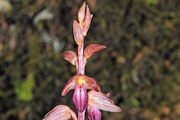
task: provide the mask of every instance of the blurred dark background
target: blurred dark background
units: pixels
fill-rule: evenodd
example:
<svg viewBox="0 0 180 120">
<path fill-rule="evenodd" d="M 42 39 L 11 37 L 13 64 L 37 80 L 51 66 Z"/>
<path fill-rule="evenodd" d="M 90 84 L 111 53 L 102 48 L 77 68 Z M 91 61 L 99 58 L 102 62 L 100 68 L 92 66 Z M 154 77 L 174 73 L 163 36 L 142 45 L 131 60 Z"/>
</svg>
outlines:
<svg viewBox="0 0 180 120">
<path fill-rule="evenodd" d="M 86 75 L 96 79 L 103 92 L 111 94 L 110 98 L 115 102 L 115 104 L 122 108 L 123 113 L 116 113 L 102 112 L 103 116 L 102 120 L 176 120 L 180 119 L 180 0 L 86 0 L 91 10 L 94 15 L 90 29 L 85 40 L 85 46 L 91 43 L 106 45 L 107 48 L 90 58 L 86 67 Z M 45 114 L 57 105 L 62 104 L 68 105 L 77 112 L 72 102 L 72 97 L 73 91 L 69 92 L 64 98 L 60 94 L 65 84 L 72 76 L 76 74 L 76 70 L 74 66 L 62 59 L 61 54 L 66 50 L 72 50 L 76 51 L 77 47 L 73 38 L 72 25 L 73 19 L 77 19 L 77 12 L 84 0 L 0 0 L 0 120 L 37 120 L 42 119 Z"/>
</svg>

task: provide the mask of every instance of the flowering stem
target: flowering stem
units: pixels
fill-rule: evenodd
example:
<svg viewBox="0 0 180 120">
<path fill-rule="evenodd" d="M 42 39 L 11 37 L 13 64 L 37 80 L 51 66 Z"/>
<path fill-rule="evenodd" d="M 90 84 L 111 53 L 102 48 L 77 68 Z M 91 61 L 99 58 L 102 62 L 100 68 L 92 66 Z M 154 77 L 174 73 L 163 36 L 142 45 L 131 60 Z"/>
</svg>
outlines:
<svg viewBox="0 0 180 120">
<path fill-rule="evenodd" d="M 57 106 L 48 113 L 43 120 L 50 120 L 58 118 L 59 119 L 63 119 L 72 117 L 74 119 L 73 120 L 84 120 L 85 118 L 85 111 L 87 110 L 88 114 L 88 118 L 92 120 L 100 120 L 101 118 L 101 114 L 100 110 L 104 110 L 112 112 L 121 112 L 121 109 L 113 103 L 111 99 L 107 98 L 109 97 L 101 92 L 100 93 L 100 88 L 94 79 L 84 75 L 86 62 L 87 62 L 87 59 L 100 50 L 106 48 L 103 45 L 91 44 L 86 47 L 84 51 L 83 52 L 84 42 L 84 37 L 85 37 L 90 26 L 91 20 L 93 16 L 90 12 L 88 5 L 84 2 L 78 13 L 78 21 L 76 20 L 73 21 L 73 32 L 75 41 L 78 46 L 78 56 L 72 51 L 67 51 L 62 55 L 65 60 L 76 66 L 77 74 L 72 78 L 67 83 L 62 91 L 62 96 L 66 95 L 68 91 L 74 89 L 73 100 L 73 101 L 75 105 L 78 110 L 78 119 L 76 115 L 68 106 L 64 105 L 59 105 Z M 93 90 L 87 93 L 87 88 Z"/>
<path fill-rule="evenodd" d="M 83 43 L 80 45 L 78 45 L 78 73 L 84 74 L 84 70 L 83 61 Z"/>
<path fill-rule="evenodd" d="M 78 45 L 78 73 L 84 74 L 84 70 L 83 61 L 83 43 L 80 45 Z M 85 111 L 81 112 L 78 111 L 78 120 L 84 120 L 84 116 L 85 114 L 84 115 Z"/>
</svg>

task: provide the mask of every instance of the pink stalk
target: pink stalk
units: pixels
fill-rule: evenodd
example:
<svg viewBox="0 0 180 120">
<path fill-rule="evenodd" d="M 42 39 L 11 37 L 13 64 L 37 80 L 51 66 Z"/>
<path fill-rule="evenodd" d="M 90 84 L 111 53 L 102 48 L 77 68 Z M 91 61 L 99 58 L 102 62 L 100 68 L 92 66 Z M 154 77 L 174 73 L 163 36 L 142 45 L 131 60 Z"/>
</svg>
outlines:
<svg viewBox="0 0 180 120">
<path fill-rule="evenodd" d="M 85 70 L 84 71 L 83 60 L 83 43 L 79 45 L 78 46 L 78 66 L 79 70 L 78 68 L 78 73 L 79 73 L 83 75 Z"/>
</svg>

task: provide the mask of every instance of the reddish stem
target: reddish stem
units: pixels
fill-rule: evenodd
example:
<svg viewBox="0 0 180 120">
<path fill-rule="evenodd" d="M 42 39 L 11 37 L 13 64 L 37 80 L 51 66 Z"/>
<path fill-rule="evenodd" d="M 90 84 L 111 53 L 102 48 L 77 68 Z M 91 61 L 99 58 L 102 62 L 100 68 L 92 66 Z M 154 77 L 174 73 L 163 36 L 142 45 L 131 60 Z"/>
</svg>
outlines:
<svg viewBox="0 0 180 120">
<path fill-rule="evenodd" d="M 80 45 L 78 45 L 78 73 L 84 74 L 84 73 L 85 69 L 84 71 L 83 60 L 83 43 Z"/>
</svg>

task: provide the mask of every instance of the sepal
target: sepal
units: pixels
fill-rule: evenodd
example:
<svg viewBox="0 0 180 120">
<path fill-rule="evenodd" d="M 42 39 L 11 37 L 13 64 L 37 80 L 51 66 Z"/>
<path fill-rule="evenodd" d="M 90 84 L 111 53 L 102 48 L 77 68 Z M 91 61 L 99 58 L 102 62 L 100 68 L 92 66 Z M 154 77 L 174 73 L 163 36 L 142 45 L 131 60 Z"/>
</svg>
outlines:
<svg viewBox="0 0 180 120">
<path fill-rule="evenodd" d="M 74 89 L 74 86 L 75 88 L 77 78 L 79 77 L 78 74 L 74 76 L 72 76 L 74 77 L 70 79 L 63 89 L 61 93 L 62 96 L 65 96 L 70 90 Z"/>
<path fill-rule="evenodd" d="M 121 109 L 117 106 L 116 106 L 112 100 L 107 97 L 107 95 L 101 92 L 93 91 L 93 90 L 89 92 L 88 93 L 88 106 L 96 106 L 98 109 L 111 112 L 121 112 Z"/>
<path fill-rule="evenodd" d="M 97 52 L 107 47 L 103 45 L 93 44 L 91 44 L 87 46 L 84 51 L 84 59 L 86 59 L 90 57 L 96 53 Z"/>
<path fill-rule="evenodd" d="M 62 55 L 62 56 L 65 60 L 69 62 L 73 65 L 75 65 L 77 60 L 77 57 L 76 53 L 75 53 L 72 51 L 65 51 Z"/>
<path fill-rule="evenodd" d="M 84 76 L 81 76 L 84 82 L 84 84 L 87 90 L 88 89 L 94 90 L 97 91 L 101 91 L 99 85 L 97 83 L 93 78 L 83 75 Z"/>
<path fill-rule="evenodd" d="M 64 105 L 59 105 L 55 107 L 53 109 L 47 113 L 43 119 L 44 120 L 69 120 L 72 116 L 73 120 L 77 120 L 76 114 L 72 111 L 74 110 L 71 110 L 68 106 Z"/>
</svg>

